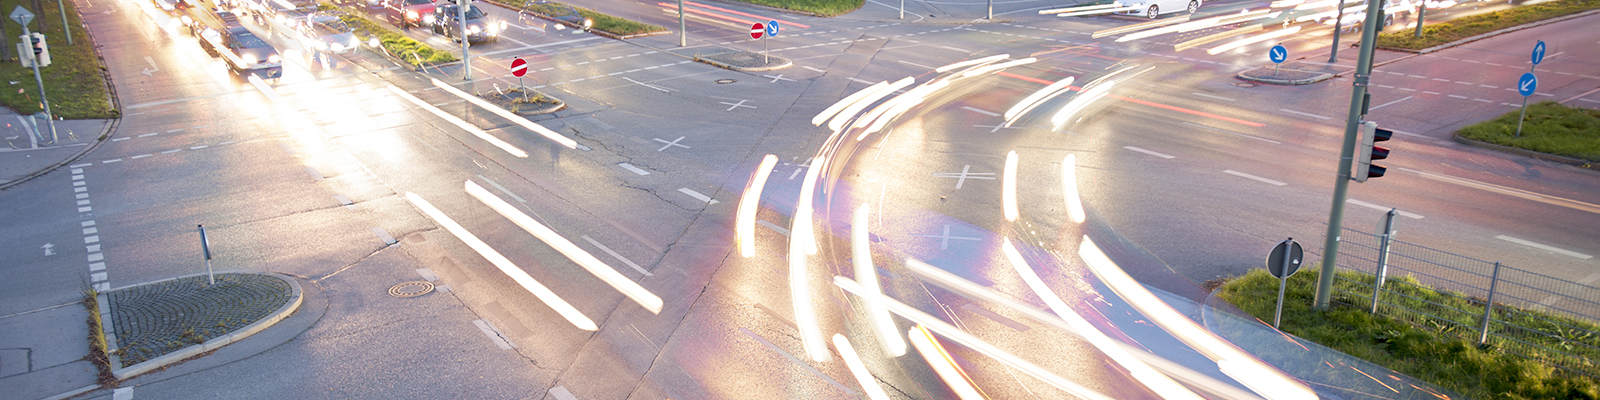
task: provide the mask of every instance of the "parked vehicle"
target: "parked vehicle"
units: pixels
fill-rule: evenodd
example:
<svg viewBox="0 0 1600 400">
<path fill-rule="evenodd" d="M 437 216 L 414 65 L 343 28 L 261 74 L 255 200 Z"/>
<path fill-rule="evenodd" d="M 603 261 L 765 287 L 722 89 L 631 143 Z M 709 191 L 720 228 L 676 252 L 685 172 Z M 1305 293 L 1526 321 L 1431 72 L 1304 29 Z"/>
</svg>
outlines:
<svg viewBox="0 0 1600 400">
<path fill-rule="evenodd" d="M 465 13 L 466 29 L 466 37 L 469 43 L 488 41 L 492 42 L 497 40 L 500 34 L 508 25 L 505 21 L 492 19 L 479 8 L 470 4 Z M 434 33 L 443 35 L 455 41 L 461 41 L 460 7 L 452 3 L 442 3 L 436 6 L 433 29 Z"/>
<path fill-rule="evenodd" d="M 276 79 L 282 77 L 282 68 L 281 59 L 276 49 L 238 22 L 238 18 L 228 11 L 207 13 L 193 13 L 196 24 L 191 28 L 196 31 L 202 48 L 211 56 L 223 58 L 230 69 L 242 76 L 255 75 L 263 79 Z"/>
<path fill-rule="evenodd" d="M 1339 29 L 1344 32 L 1360 32 L 1366 16 L 1366 1 L 1360 1 L 1346 7 L 1342 18 L 1335 18 L 1331 16 L 1323 17 L 1318 20 L 1321 24 L 1328 25 L 1339 23 Z M 1384 5 L 1382 21 L 1380 25 L 1380 30 L 1391 25 L 1400 20 L 1410 20 L 1417 6 L 1409 0 L 1400 0 L 1392 1 L 1384 0 Z"/>
<path fill-rule="evenodd" d="M 325 13 L 317 13 L 298 20 L 295 29 L 297 35 L 308 49 L 313 49 L 320 52 L 336 54 L 345 54 L 357 48 L 360 43 L 350 27 L 336 15 Z"/>
<path fill-rule="evenodd" d="M 1128 11 L 1118 11 L 1117 14 L 1137 16 L 1142 16 L 1152 19 L 1164 14 L 1171 14 L 1181 12 L 1195 13 L 1203 4 L 1202 0 L 1130 0 L 1131 2 L 1122 4 Z"/>
<path fill-rule="evenodd" d="M 553 19 L 557 30 L 563 30 L 569 28 L 580 31 L 587 31 L 593 26 L 593 21 L 583 15 L 576 9 L 570 5 L 542 0 L 527 0 L 519 11 L 519 22 L 524 25 L 537 26 L 542 26 L 546 19 Z"/>
<path fill-rule="evenodd" d="M 419 27 L 432 26 L 436 5 L 430 0 L 384 0 L 383 6 L 385 18 L 403 30 L 413 26 Z"/>
</svg>

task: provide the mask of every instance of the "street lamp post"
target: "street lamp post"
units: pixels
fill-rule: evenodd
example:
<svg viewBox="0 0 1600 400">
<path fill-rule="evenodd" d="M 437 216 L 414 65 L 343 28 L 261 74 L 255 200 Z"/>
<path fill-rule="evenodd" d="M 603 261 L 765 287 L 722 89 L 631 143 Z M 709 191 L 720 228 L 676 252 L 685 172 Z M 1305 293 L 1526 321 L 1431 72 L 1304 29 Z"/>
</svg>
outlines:
<svg viewBox="0 0 1600 400">
<path fill-rule="evenodd" d="M 464 74 L 463 78 L 466 82 L 472 80 L 472 70 L 470 65 L 469 44 L 469 34 L 466 19 L 466 13 L 467 9 L 470 5 L 470 0 L 458 0 L 458 17 L 460 26 L 459 35 L 462 45 L 462 57 L 464 69 Z"/>
</svg>

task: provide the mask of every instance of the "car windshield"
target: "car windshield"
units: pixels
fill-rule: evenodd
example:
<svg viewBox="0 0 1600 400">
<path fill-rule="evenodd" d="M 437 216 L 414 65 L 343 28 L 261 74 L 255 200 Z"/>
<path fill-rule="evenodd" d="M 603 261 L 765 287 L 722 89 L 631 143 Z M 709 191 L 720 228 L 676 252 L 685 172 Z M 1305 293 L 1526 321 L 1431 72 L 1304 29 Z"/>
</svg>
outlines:
<svg viewBox="0 0 1600 400">
<path fill-rule="evenodd" d="M 269 47 L 265 42 L 251 33 L 246 31 L 247 32 L 233 32 L 233 42 L 235 46 L 242 48 L 248 48 Z"/>
<path fill-rule="evenodd" d="M 479 8 L 474 5 L 469 8 L 466 14 L 466 19 L 471 20 L 484 17 L 485 15 Z M 444 14 L 448 18 L 454 19 L 458 14 L 458 6 L 447 6 L 439 8 L 440 12 Z"/>
<path fill-rule="evenodd" d="M 430 0 L 406 0 L 405 3 L 407 5 L 413 5 L 430 4 L 433 2 Z"/>
</svg>

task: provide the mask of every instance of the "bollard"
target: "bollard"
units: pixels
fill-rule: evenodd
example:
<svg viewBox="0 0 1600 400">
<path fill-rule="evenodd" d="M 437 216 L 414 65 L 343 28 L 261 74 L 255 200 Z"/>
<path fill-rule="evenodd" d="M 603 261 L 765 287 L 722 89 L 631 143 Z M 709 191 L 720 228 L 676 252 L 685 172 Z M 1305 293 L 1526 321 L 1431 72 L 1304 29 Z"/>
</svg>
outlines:
<svg viewBox="0 0 1600 400">
<path fill-rule="evenodd" d="M 1491 284 L 1488 296 L 1486 300 L 1485 311 L 1480 331 L 1479 346 L 1486 344 L 1489 333 L 1491 319 L 1494 306 L 1493 302 L 1495 295 L 1501 263 L 1497 261 L 1495 264 L 1491 279 Z"/>
</svg>

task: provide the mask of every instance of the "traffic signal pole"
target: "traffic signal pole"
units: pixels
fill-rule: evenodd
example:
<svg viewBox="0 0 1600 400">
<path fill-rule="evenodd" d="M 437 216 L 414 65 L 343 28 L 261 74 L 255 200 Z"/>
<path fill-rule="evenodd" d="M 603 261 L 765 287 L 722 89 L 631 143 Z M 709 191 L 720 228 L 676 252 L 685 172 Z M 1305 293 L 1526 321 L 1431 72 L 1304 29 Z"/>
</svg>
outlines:
<svg viewBox="0 0 1600 400">
<path fill-rule="evenodd" d="M 29 57 L 39 89 L 41 97 L 41 105 L 46 118 L 48 127 L 52 136 L 52 140 L 57 137 L 53 114 L 51 111 L 43 84 L 39 69 L 39 65 L 40 61 L 38 56 L 31 53 L 33 45 L 31 43 L 32 35 L 26 24 L 22 24 L 22 29 L 25 37 L 30 43 L 27 50 L 31 52 L 21 56 L 25 57 Z"/>
<path fill-rule="evenodd" d="M 1345 136 L 1341 152 L 1325 241 L 1321 271 L 1313 307 L 1317 310 L 1327 310 L 1331 302 L 1331 293 L 1342 231 L 1342 218 L 1348 190 L 1357 143 L 1357 135 L 1361 120 L 1365 113 L 1364 102 L 1370 77 L 1375 38 L 1382 14 L 1381 1 L 1370 1 L 1367 7 L 1357 67 L 1354 77 L 1350 108 L 1345 129 Z"/>
</svg>

